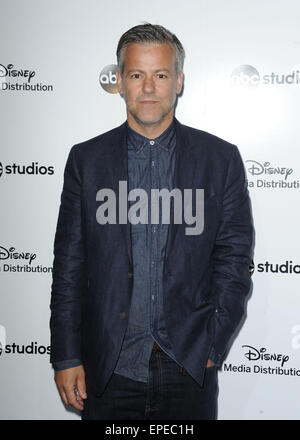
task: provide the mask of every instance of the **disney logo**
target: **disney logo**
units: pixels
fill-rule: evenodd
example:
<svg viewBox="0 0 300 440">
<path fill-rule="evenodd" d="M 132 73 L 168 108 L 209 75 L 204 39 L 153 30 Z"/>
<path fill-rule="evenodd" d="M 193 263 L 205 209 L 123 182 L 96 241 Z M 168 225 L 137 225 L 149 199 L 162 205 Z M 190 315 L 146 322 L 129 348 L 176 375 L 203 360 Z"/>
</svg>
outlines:
<svg viewBox="0 0 300 440">
<path fill-rule="evenodd" d="M 0 64 L 0 77 L 4 77 L 8 76 L 9 77 L 21 77 L 28 78 L 28 84 L 35 75 L 35 71 L 33 71 L 26 69 L 22 69 L 16 70 L 18 69 L 13 69 L 14 65 L 12 64 L 8 64 L 6 68 L 4 65 Z"/>
<path fill-rule="evenodd" d="M 15 249 L 14 247 L 10 247 L 9 249 L 3 248 L 5 247 L 0 246 L 0 260 L 4 260 L 9 258 L 16 259 L 22 259 L 29 260 L 29 264 L 36 258 L 36 254 L 28 252 L 15 252 L 14 253 Z"/>
<path fill-rule="evenodd" d="M 241 346 L 244 348 L 250 349 L 245 353 L 245 356 L 248 360 L 253 361 L 259 360 L 274 361 L 281 362 L 281 363 L 282 368 L 284 364 L 289 360 L 289 356 L 287 355 L 272 353 L 267 353 L 267 349 L 263 347 L 259 349 L 259 350 L 251 346 L 245 345 Z"/>
<path fill-rule="evenodd" d="M 292 174 L 293 170 L 292 168 L 280 167 L 272 167 L 270 166 L 270 162 L 265 162 L 262 164 L 254 160 L 246 160 L 245 162 L 249 163 L 252 165 L 246 170 L 252 175 L 271 174 L 275 174 L 284 175 L 285 181 L 289 175 Z"/>
</svg>

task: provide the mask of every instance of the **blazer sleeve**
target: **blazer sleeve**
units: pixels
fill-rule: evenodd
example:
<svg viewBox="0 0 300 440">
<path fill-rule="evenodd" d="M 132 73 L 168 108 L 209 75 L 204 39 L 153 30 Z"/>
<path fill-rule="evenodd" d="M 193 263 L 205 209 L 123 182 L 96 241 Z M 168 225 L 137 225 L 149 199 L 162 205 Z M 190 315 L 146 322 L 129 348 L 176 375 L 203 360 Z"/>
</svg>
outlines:
<svg viewBox="0 0 300 440">
<path fill-rule="evenodd" d="M 81 360 L 81 297 L 85 283 L 85 254 L 82 231 L 81 180 L 76 162 L 76 144 L 71 148 L 64 171 L 64 179 L 54 244 L 53 276 L 50 307 L 51 311 L 50 323 L 51 343 L 51 349 L 50 362 L 54 363 L 64 361 Z"/>
<path fill-rule="evenodd" d="M 244 166 L 238 148 L 234 146 L 229 164 L 224 188 L 220 223 L 217 234 L 212 257 L 213 261 L 212 295 L 213 301 L 216 306 L 214 318 L 214 340 L 210 355 L 218 366 L 230 340 L 237 328 L 246 310 L 246 299 L 250 289 L 251 281 L 249 270 L 252 258 L 254 232 L 250 200 L 247 186 Z"/>
</svg>

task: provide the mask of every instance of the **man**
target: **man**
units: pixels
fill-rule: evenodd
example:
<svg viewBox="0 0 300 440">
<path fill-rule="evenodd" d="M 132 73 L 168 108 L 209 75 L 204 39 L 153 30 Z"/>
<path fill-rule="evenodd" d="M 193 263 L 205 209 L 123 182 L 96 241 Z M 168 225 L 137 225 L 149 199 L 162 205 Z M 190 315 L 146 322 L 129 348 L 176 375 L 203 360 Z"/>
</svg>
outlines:
<svg viewBox="0 0 300 440">
<path fill-rule="evenodd" d="M 55 370 L 55 380 L 63 402 L 81 410 L 83 419 L 215 419 L 218 393 L 217 369 L 245 310 L 245 302 L 250 286 L 249 268 L 251 257 L 253 227 L 243 165 L 237 147 L 210 134 L 180 124 L 173 115 L 176 99 L 182 90 L 184 50 L 176 36 L 161 26 L 145 24 L 130 29 L 120 39 L 117 51 L 118 65 L 117 86 L 126 103 L 127 121 L 119 127 L 72 148 L 66 164 L 63 190 L 55 240 L 51 312 L 51 361 Z M 167 200 L 173 202 L 170 221 L 163 221 L 159 210 L 159 221 L 152 221 L 150 195 L 154 189 L 163 189 L 173 196 Z M 189 206 L 198 217 L 203 216 L 203 227 L 188 232 L 187 204 L 177 205 L 171 191 L 176 189 L 178 195 L 186 195 L 188 190 L 202 190 L 202 199 L 193 197 Z M 162 198 L 160 207 L 165 209 L 166 198 Z M 182 222 L 178 221 L 178 213 L 184 213 Z M 201 212 L 197 200 L 203 202 Z M 142 201 L 144 193 L 150 198 Z"/>
</svg>

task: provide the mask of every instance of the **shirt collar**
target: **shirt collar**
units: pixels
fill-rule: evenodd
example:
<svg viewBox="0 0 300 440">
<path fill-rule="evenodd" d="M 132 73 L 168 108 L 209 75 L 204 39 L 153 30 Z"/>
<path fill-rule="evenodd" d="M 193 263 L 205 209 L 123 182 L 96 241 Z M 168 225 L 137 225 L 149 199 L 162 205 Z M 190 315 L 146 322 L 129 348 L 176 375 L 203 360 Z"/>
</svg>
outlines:
<svg viewBox="0 0 300 440">
<path fill-rule="evenodd" d="M 169 151 L 173 144 L 174 137 L 176 136 L 175 124 L 174 117 L 172 121 L 168 127 L 159 137 L 152 139 L 147 138 L 143 136 L 134 130 L 129 126 L 126 120 L 127 132 L 127 137 L 128 149 L 134 149 L 136 153 L 140 153 L 147 145 L 151 145 L 151 141 L 154 141 L 156 143 L 153 145 L 157 145 L 166 151 Z"/>
</svg>

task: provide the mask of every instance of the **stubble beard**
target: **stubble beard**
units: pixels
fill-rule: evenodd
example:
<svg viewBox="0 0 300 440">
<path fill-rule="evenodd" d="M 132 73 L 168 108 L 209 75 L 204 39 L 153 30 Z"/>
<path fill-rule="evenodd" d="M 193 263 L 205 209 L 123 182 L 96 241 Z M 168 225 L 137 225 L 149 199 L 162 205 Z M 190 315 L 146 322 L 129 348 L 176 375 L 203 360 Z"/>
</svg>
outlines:
<svg viewBox="0 0 300 440">
<path fill-rule="evenodd" d="M 157 117 L 157 118 L 150 120 L 145 120 L 140 117 L 139 118 L 138 112 L 133 110 L 126 104 L 128 113 L 134 118 L 137 123 L 143 126 L 148 127 L 156 125 L 163 121 L 170 113 L 172 111 L 174 111 L 176 99 L 177 95 L 175 94 L 170 105 L 167 110 L 163 111 Z M 124 95 L 124 97 L 126 103 L 126 99 Z"/>
<path fill-rule="evenodd" d="M 156 125 L 164 120 L 167 115 L 171 112 L 174 107 L 175 106 L 171 106 L 167 111 L 161 114 L 155 119 L 149 120 L 145 120 L 140 118 L 137 113 L 133 112 L 129 109 L 128 110 L 128 111 L 133 118 L 134 118 L 137 123 L 143 126 L 148 127 Z"/>
</svg>

